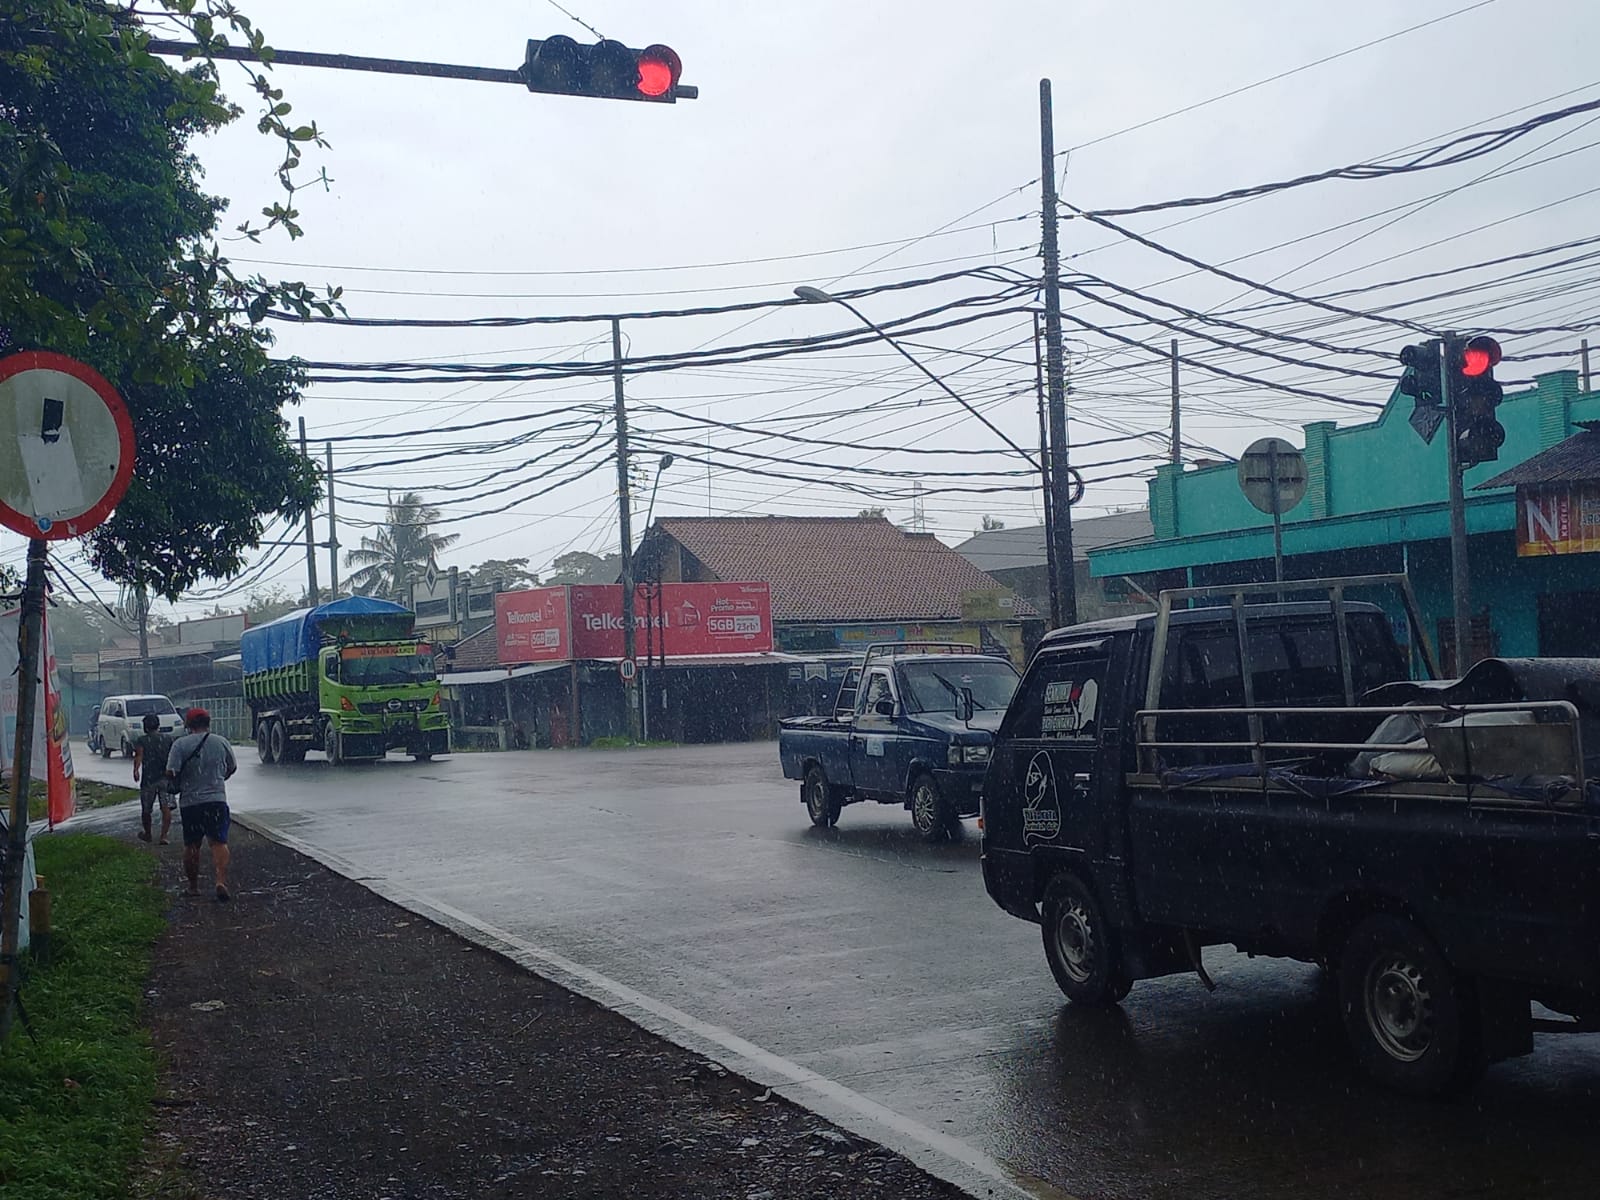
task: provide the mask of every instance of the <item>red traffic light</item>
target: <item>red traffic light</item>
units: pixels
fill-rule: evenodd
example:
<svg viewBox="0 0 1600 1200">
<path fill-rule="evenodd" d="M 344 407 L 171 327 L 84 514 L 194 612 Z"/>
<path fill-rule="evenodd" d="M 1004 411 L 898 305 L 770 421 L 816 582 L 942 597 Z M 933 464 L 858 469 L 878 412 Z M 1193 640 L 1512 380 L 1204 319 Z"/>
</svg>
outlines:
<svg viewBox="0 0 1600 1200">
<path fill-rule="evenodd" d="M 1462 351 L 1461 369 L 1463 376 L 1474 377 L 1486 375 L 1501 361 L 1502 351 L 1497 341 L 1487 336 L 1477 336 L 1468 341 Z"/>
<path fill-rule="evenodd" d="M 640 52 L 637 60 L 638 70 L 637 90 L 644 96 L 655 98 L 666 95 L 677 82 L 682 70 L 681 59 L 671 48 L 656 43 Z"/>
</svg>

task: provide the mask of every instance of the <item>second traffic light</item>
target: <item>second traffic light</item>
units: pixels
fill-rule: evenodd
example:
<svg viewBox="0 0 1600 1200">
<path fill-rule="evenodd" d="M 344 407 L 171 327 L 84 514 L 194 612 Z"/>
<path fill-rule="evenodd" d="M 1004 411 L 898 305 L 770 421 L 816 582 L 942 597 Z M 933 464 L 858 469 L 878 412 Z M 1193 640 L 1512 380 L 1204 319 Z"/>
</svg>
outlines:
<svg viewBox="0 0 1600 1200">
<path fill-rule="evenodd" d="M 1467 340 L 1452 340 L 1447 346 L 1451 404 L 1455 420 L 1459 461 L 1463 468 L 1498 459 L 1500 446 L 1505 442 L 1505 431 L 1495 413 L 1503 398 L 1503 388 L 1494 377 L 1494 368 L 1501 360 L 1502 352 L 1497 340 L 1480 334 Z"/>
<path fill-rule="evenodd" d="M 541 93 L 665 103 L 697 97 L 698 89 L 678 83 L 683 64 L 672 48 L 657 44 L 638 51 L 610 39 L 584 46 L 568 36 L 556 36 L 545 40 L 529 39 L 522 74 L 528 90 Z"/>
</svg>

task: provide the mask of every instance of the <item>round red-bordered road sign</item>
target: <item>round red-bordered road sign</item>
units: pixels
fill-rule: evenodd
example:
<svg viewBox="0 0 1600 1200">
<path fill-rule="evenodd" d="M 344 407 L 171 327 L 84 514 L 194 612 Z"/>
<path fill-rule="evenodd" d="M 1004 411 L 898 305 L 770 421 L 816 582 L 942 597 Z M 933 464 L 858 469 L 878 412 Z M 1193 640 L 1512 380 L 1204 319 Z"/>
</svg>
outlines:
<svg viewBox="0 0 1600 1200">
<path fill-rule="evenodd" d="M 53 352 L 25 351 L 0 359 L 0 524 L 28 537 L 58 540 L 81 536 L 105 521 L 127 490 L 134 469 L 135 441 L 131 420 L 119 394 L 96 370 L 81 362 Z"/>
</svg>

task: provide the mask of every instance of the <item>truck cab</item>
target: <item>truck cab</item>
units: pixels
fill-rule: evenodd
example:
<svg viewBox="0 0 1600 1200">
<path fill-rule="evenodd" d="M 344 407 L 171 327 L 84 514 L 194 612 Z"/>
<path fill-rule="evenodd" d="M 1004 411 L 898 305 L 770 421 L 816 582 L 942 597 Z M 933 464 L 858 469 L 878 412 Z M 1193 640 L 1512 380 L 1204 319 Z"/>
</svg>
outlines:
<svg viewBox="0 0 1600 1200">
<path fill-rule="evenodd" d="M 842 682 L 833 717 L 790 719 L 780 726 L 779 750 L 786 777 L 801 780 L 801 798 L 814 825 L 835 825 L 843 806 L 862 800 L 901 805 L 910 811 L 916 832 L 934 842 L 957 834 L 961 818 L 974 816 L 995 730 L 1017 684 L 1018 674 L 1008 660 L 959 643 L 911 643 L 870 647 L 860 667 L 851 669 Z"/>
</svg>

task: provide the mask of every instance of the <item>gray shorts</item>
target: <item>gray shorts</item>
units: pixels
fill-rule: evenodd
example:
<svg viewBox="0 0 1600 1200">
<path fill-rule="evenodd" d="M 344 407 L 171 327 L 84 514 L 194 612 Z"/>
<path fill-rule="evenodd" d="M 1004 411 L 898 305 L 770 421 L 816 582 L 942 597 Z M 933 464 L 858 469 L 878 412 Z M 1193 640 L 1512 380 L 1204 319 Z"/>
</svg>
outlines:
<svg viewBox="0 0 1600 1200">
<path fill-rule="evenodd" d="M 141 786 L 140 793 L 140 800 L 142 817 L 149 817 L 152 813 L 155 804 L 159 800 L 160 808 L 165 812 L 169 812 L 177 807 L 177 799 L 172 793 L 153 787 L 148 788 Z"/>
</svg>

